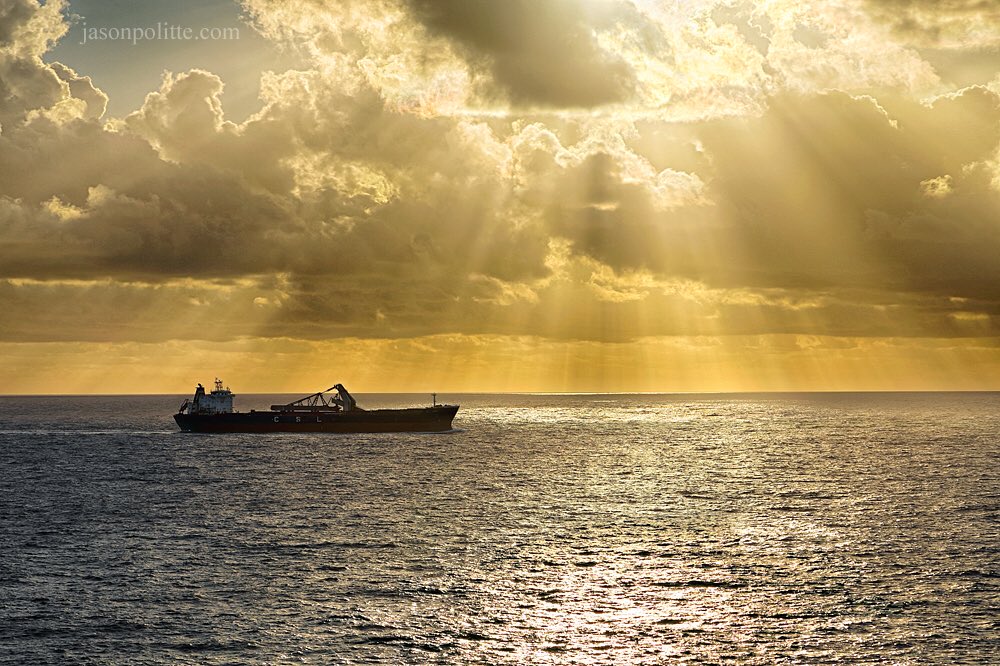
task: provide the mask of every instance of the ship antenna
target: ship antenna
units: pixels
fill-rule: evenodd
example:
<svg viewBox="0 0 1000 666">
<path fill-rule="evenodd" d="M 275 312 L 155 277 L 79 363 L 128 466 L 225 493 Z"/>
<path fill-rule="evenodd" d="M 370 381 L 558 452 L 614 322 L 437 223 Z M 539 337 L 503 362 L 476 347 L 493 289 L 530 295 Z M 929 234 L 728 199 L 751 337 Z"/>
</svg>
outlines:
<svg viewBox="0 0 1000 666">
<path fill-rule="evenodd" d="M 432 405 L 435 406 L 436 406 L 436 393 L 432 393 Z"/>
</svg>

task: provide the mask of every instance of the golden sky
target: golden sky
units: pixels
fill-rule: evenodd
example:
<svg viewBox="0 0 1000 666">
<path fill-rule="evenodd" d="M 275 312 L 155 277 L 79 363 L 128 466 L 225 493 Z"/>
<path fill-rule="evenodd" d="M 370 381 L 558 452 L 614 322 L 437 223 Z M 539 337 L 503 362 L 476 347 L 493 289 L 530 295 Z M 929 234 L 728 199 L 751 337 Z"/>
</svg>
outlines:
<svg viewBox="0 0 1000 666">
<path fill-rule="evenodd" d="M 95 2 L 0 0 L 0 393 L 181 392 L 220 375 L 237 392 L 317 390 L 340 380 L 356 391 L 659 391 L 1000 389 L 1000 6 L 975 0 L 388 0 L 113 3 L 116 14 L 100 13 Z M 239 25 L 239 40 L 85 41 L 85 28 L 156 25 L 161 20 L 194 28 Z"/>
</svg>

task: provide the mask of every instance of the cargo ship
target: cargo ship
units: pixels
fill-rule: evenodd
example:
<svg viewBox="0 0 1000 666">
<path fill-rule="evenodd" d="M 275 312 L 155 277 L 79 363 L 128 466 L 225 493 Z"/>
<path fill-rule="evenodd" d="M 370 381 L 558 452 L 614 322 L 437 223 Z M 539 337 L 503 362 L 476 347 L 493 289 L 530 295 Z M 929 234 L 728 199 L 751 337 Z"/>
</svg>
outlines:
<svg viewBox="0 0 1000 666">
<path fill-rule="evenodd" d="M 185 400 L 173 418 L 184 432 L 217 433 L 321 432 L 334 433 L 429 432 L 444 432 L 452 429 L 452 421 L 459 409 L 459 405 L 437 405 L 435 393 L 430 407 L 367 410 L 358 406 L 355 399 L 342 384 L 336 384 L 328 389 L 282 405 L 271 405 L 270 410 L 239 412 L 233 409 L 234 394 L 217 378 L 210 393 L 199 383 L 192 398 Z"/>
</svg>

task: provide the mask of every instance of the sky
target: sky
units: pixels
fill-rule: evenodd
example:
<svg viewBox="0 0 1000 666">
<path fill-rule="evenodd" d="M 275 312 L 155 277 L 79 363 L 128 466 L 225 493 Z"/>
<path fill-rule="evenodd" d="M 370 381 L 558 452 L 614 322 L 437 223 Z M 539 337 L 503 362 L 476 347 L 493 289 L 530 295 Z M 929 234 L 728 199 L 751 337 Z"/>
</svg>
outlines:
<svg viewBox="0 0 1000 666">
<path fill-rule="evenodd" d="M 314 391 L 340 381 L 358 392 L 569 391 L 1000 390 L 1000 5 L 978 0 L 417 0 L 69 1 L 0 0 L 0 393 L 183 393 L 218 376 L 239 392 Z M 188 30 L 189 39 L 163 38 L 170 26 Z"/>
</svg>

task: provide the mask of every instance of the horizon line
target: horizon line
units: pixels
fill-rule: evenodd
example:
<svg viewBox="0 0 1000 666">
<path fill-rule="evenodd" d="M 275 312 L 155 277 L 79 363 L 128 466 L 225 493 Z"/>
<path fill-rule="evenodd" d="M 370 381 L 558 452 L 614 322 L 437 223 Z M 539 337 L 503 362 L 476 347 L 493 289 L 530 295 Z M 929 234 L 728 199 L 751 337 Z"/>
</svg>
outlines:
<svg viewBox="0 0 1000 666">
<path fill-rule="evenodd" d="M 802 394 L 885 394 L 976 393 L 1000 393 L 1000 388 L 988 388 L 984 389 L 792 389 L 673 391 L 423 391 L 354 391 L 356 395 L 512 395 L 538 396 L 590 396 L 613 395 L 723 395 Z M 166 396 L 173 397 L 190 393 L 164 392 L 152 393 L 0 393 L 0 398 L 27 397 L 145 397 Z M 300 391 L 279 391 L 277 392 L 248 392 L 234 393 L 234 396 L 245 395 L 300 395 Z"/>
</svg>

